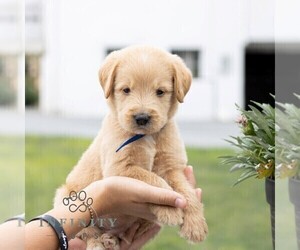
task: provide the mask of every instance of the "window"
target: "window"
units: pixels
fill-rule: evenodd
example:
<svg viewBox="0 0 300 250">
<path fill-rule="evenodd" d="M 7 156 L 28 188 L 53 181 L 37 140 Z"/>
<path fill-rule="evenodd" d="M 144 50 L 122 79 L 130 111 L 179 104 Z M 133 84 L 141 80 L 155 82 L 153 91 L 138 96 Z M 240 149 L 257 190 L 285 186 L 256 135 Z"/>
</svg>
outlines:
<svg viewBox="0 0 300 250">
<path fill-rule="evenodd" d="M 38 105 L 39 97 L 39 86 L 40 74 L 39 76 L 40 68 L 40 56 L 38 55 L 26 55 L 25 58 L 25 105 L 28 106 L 36 106 Z"/>
<path fill-rule="evenodd" d="M 0 106 L 12 106 L 16 104 L 17 88 L 17 57 L 12 55 L 0 55 Z"/>
<path fill-rule="evenodd" d="M 199 60 L 200 54 L 198 50 L 171 50 L 171 54 L 175 54 L 182 58 L 185 63 L 192 73 L 194 78 L 198 78 L 200 76 L 199 67 L 200 69 Z"/>
</svg>

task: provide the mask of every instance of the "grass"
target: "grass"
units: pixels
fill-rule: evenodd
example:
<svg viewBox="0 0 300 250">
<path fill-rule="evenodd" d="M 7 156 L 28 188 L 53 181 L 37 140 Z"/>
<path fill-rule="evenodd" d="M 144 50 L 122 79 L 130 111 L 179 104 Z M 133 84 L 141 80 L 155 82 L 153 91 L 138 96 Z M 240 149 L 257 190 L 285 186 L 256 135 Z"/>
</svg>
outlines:
<svg viewBox="0 0 300 250">
<path fill-rule="evenodd" d="M 227 168 L 218 166 L 220 161 L 217 156 L 224 155 L 229 155 L 230 149 L 204 149 L 188 148 L 189 163 L 193 165 L 198 184 L 203 190 L 203 201 L 206 208 L 205 212 L 210 231 L 208 239 L 204 243 L 197 245 L 188 245 L 185 240 L 180 238 L 177 233 L 178 229 L 176 228 L 165 227 L 158 236 L 147 245 L 144 249 L 149 250 L 163 250 L 168 249 L 177 250 L 192 250 L 196 249 L 219 250 L 244 250 L 252 249 L 267 250 L 272 249 L 271 242 L 270 221 L 269 208 L 265 200 L 264 186 L 264 182 L 260 180 L 250 180 L 234 188 L 231 186 L 236 178 L 233 174 L 229 174 Z M 27 219 L 43 213 L 52 208 L 52 201 L 57 187 L 64 183 L 66 177 L 81 155 L 91 141 L 87 139 L 40 137 L 26 136 L 26 213 Z"/>
<path fill-rule="evenodd" d="M 21 137 L 15 137 L 1 136 L 0 139 L 0 198 L 1 202 L 0 213 L 0 223 L 9 218 L 16 215 L 24 212 L 25 206 L 24 189 L 25 185 L 24 170 L 24 150 L 25 152 L 24 139 Z"/>
</svg>

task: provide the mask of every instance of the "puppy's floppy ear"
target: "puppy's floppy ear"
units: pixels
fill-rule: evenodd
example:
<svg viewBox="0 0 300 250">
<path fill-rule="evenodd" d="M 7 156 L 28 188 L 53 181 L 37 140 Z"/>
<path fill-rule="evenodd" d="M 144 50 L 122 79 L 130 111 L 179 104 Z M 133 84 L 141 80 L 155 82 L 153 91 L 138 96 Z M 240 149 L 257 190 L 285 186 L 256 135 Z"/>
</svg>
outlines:
<svg viewBox="0 0 300 250">
<path fill-rule="evenodd" d="M 172 55 L 173 59 L 173 64 L 174 74 L 173 78 L 174 80 L 174 89 L 176 96 L 177 100 L 181 103 L 183 103 L 184 98 L 189 89 L 191 85 L 192 80 L 192 76 L 191 72 L 187 67 L 181 58 L 176 55 Z"/>
<path fill-rule="evenodd" d="M 115 77 L 119 60 L 119 51 L 115 51 L 111 53 L 110 53 L 105 60 L 99 71 L 99 80 L 104 92 L 105 98 L 108 98 L 113 90 Z"/>
</svg>

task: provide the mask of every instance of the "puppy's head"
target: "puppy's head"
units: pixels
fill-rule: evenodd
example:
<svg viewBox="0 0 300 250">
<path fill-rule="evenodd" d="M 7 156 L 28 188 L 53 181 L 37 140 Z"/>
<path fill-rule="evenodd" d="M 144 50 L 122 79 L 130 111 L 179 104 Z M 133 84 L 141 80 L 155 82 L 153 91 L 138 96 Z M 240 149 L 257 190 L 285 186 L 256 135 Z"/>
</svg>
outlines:
<svg viewBox="0 0 300 250">
<path fill-rule="evenodd" d="M 146 46 L 133 46 L 125 49 L 113 52 L 107 57 L 99 72 L 99 79 L 105 95 L 112 110 L 122 128 L 134 134 L 151 134 L 160 131 L 174 114 L 176 110 L 178 102 L 183 102 L 184 97 L 190 88 L 192 78 L 191 73 L 180 58 L 176 56 L 159 49 Z"/>
</svg>

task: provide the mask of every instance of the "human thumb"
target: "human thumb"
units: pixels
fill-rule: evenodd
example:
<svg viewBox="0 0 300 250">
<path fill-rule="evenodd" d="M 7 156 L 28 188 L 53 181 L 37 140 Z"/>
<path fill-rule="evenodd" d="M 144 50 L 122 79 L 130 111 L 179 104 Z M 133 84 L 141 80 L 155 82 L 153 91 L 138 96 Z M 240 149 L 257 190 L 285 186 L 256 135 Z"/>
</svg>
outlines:
<svg viewBox="0 0 300 250">
<path fill-rule="evenodd" d="M 148 196 L 146 201 L 154 204 L 171 206 L 183 209 L 186 207 L 187 203 L 186 199 L 180 194 L 174 191 L 165 189 L 163 188 L 153 187 L 153 189 L 152 191 Z"/>
</svg>

